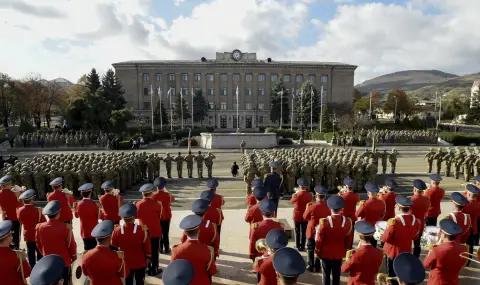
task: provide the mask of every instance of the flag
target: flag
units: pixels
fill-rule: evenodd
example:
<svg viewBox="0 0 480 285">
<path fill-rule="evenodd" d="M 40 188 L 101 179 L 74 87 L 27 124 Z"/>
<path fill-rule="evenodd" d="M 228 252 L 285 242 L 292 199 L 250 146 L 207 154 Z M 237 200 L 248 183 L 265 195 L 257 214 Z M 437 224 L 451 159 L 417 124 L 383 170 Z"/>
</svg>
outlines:
<svg viewBox="0 0 480 285">
<path fill-rule="evenodd" d="M 191 129 L 189 130 L 188 139 L 188 145 L 187 143 L 188 147 L 188 151 L 192 150 L 191 149 Z"/>
<path fill-rule="evenodd" d="M 158 93 L 160 100 L 162 97 L 162 91 L 161 87 L 158 87 Z"/>
<path fill-rule="evenodd" d="M 236 99 L 238 102 L 239 91 L 238 86 L 237 84 L 236 91 Z"/>
<path fill-rule="evenodd" d="M 151 84 L 150 88 L 151 86 L 150 90 L 152 98 L 153 97 L 155 97 L 155 92 L 153 91 L 153 87 Z"/>
<path fill-rule="evenodd" d="M 173 88 L 170 88 L 167 93 L 167 97 L 170 96 L 171 96 L 171 89 Z"/>
</svg>

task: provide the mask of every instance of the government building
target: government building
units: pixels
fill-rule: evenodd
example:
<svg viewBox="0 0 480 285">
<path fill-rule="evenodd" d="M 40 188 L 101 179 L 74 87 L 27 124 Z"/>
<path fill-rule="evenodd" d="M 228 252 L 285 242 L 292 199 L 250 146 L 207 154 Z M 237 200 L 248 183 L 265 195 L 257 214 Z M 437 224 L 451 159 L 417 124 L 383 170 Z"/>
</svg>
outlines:
<svg viewBox="0 0 480 285">
<path fill-rule="evenodd" d="M 176 97 L 181 92 L 191 113 L 192 92 L 197 95 L 200 90 L 208 103 L 208 114 L 203 122 L 203 126 L 210 126 L 228 130 L 235 130 L 237 126 L 237 107 L 236 90 L 238 85 L 239 94 L 238 103 L 239 116 L 238 121 L 241 129 L 247 131 L 263 126 L 274 126 L 278 124 L 270 122 L 270 88 L 282 78 L 286 88 L 290 90 L 289 106 L 291 111 L 292 97 L 292 89 L 296 95 L 304 81 L 311 81 L 319 91 L 323 87 L 323 104 L 332 103 L 348 104 L 352 106 L 352 93 L 354 86 L 354 72 L 357 66 L 341 63 L 325 62 L 277 61 L 271 58 L 265 59 L 257 59 L 256 53 L 245 53 L 238 50 L 230 52 L 217 52 L 215 59 L 202 58 L 198 60 L 149 60 L 120 62 L 112 64 L 125 90 L 125 95 L 127 106 L 134 109 L 137 121 L 141 120 L 150 125 L 151 111 L 151 105 L 155 106 L 160 98 L 166 111 L 170 113 L 170 99 L 167 95 L 167 91 L 171 89 L 172 103 L 176 101 Z M 183 122 L 186 127 L 191 127 L 191 118 Z M 163 125 L 163 129 L 169 130 L 170 126 Z M 149 91 L 152 85 L 155 96 Z M 181 122 L 174 122 L 177 127 Z"/>
</svg>

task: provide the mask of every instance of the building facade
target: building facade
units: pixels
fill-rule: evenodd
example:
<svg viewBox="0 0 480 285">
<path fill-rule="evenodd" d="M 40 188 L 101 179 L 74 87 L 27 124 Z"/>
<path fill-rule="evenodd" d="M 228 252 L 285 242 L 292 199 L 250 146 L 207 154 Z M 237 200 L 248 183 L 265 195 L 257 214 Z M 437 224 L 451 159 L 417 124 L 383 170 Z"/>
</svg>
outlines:
<svg viewBox="0 0 480 285">
<path fill-rule="evenodd" d="M 285 86 L 290 90 L 289 106 L 291 111 L 292 93 L 298 94 L 301 85 L 308 80 L 312 82 L 319 91 L 323 86 L 323 103 L 331 103 L 352 104 L 352 93 L 354 86 L 354 72 L 357 66 L 339 63 L 274 61 L 270 59 L 259 60 L 255 53 L 243 53 L 237 49 L 231 52 L 217 53 L 215 59 L 185 60 L 153 60 L 120 62 L 112 64 L 117 75 L 123 84 L 127 106 L 134 109 L 136 118 L 141 118 L 149 123 L 152 113 L 151 106 L 155 106 L 160 99 L 166 110 L 170 112 L 170 98 L 166 95 L 169 89 L 172 95 L 172 103 L 176 102 L 178 94 L 181 92 L 191 112 L 192 95 L 200 90 L 208 103 L 209 108 L 207 117 L 203 122 L 203 126 L 214 126 L 224 129 L 237 129 L 237 106 L 236 91 L 238 87 L 238 119 L 239 127 L 243 129 L 254 129 L 261 126 L 271 126 L 276 124 L 270 121 L 269 111 L 271 106 L 270 99 L 271 88 L 282 78 Z M 185 126 L 191 126 L 191 119 L 183 121 Z M 155 96 L 150 93 L 153 88 Z M 164 130 L 171 126 L 163 126 Z M 181 123 L 175 122 L 177 126 Z"/>
<path fill-rule="evenodd" d="M 471 91 L 470 104 L 470 108 L 472 108 L 479 105 L 479 103 L 480 105 L 478 92 L 480 92 L 480 79 L 476 80 L 475 80 L 472 86 Z"/>
</svg>

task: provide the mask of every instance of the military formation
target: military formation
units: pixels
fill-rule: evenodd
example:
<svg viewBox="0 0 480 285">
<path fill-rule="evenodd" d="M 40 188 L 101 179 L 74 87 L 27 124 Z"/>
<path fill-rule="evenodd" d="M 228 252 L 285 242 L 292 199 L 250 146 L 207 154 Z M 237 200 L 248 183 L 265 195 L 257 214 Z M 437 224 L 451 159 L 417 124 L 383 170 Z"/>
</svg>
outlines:
<svg viewBox="0 0 480 285">
<path fill-rule="evenodd" d="M 274 161 L 282 162 L 281 172 L 283 177 L 282 190 L 282 194 L 289 194 L 294 192 L 295 184 L 298 178 L 303 177 L 309 180 L 311 185 L 315 185 L 319 184 L 324 185 L 331 191 L 336 190 L 345 177 L 350 177 L 355 178 L 357 182 L 355 189 L 359 191 L 363 189 L 364 184 L 368 181 L 375 181 L 375 176 L 379 173 L 385 174 L 390 163 L 390 173 L 395 173 L 396 164 L 399 154 L 395 149 L 388 151 L 387 149 L 371 151 L 367 149 L 362 154 L 353 149 L 309 148 L 295 149 L 254 150 L 250 153 L 245 153 L 242 157 L 241 163 L 244 174 L 244 180 L 246 183 L 246 192 L 250 195 L 252 188 L 252 181 L 256 178 L 262 178 L 270 171 L 269 162 Z"/>
<path fill-rule="evenodd" d="M 95 145 L 101 147 L 106 147 L 109 140 L 109 135 L 105 133 L 80 132 L 72 133 L 63 133 L 59 132 L 51 133 L 43 133 L 38 132 L 34 133 L 24 133 L 13 138 L 13 147 L 18 148 L 26 148 L 30 147 L 34 148 L 39 147 L 83 147 Z"/>
<path fill-rule="evenodd" d="M 333 138 L 332 142 L 341 146 L 347 147 L 352 146 L 372 146 L 374 142 L 384 144 L 407 143 L 436 144 L 438 139 L 438 135 L 435 131 L 419 130 L 391 130 L 361 129 L 353 134 L 345 133 L 341 133 Z"/>
<path fill-rule="evenodd" d="M 480 147 L 456 147 L 452 148 L 448 147 L 444 149 L 440 148 L 436 149 L 430 148 L 428 152 L 425 156 L 425 160 L 427 161 L 428 169 L 428 173 L 436 172 L 438 174 L 444 174 L 448 177 L 453 177 L 456 179 L 464 178 L 465 182 L 470 182 L 474 176 L 480 175 Z"/>
</svg>

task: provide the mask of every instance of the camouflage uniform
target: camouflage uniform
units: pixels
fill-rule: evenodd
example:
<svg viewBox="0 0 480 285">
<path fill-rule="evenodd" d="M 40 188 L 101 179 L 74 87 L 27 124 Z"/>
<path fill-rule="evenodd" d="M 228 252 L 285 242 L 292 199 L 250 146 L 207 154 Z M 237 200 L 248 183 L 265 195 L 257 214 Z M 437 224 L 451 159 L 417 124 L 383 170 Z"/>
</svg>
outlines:
<svg viewBox="0 0 480 285">
<path fill-rule="evenodd" d="M 176 160 L 177 166 L 177 170 L 178 178 L 184 178 L 182 177 L 183 165 L 183 161 L 186 159 L 181 155 L 180 151 L 178 154 L 179 155 L 174 158 L 175 162 Z"/>
</svg>

